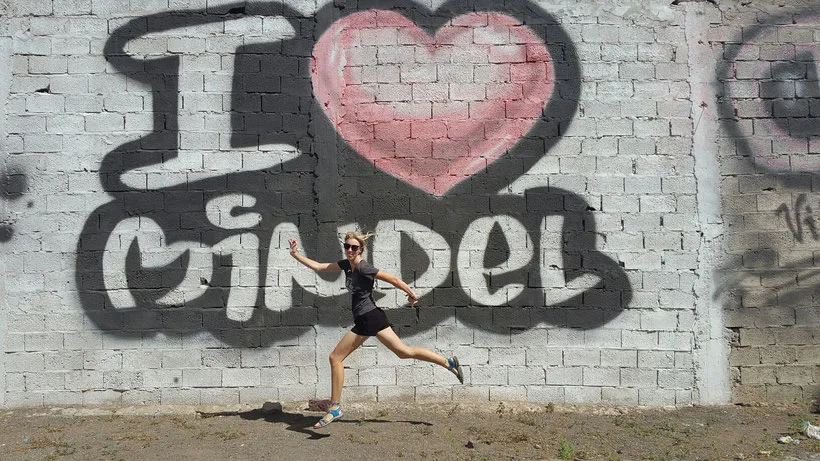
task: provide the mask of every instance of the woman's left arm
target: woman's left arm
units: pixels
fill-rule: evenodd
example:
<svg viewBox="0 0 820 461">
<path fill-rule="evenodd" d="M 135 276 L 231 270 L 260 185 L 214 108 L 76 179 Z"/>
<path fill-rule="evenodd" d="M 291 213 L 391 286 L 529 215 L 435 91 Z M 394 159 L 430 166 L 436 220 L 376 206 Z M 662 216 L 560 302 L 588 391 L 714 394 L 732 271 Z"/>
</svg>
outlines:
<svg viewBox="0 0 820 461">
<path fill-rule="evenodd" d="M 389 283 L 405 292 L 408 298 L 408 301 L 412 307 L 418 300 L 418 299 L 413 291 L 404 281 L 393 275 L 389 273 L 380 270 L 375 274 L 375 278 Z"/>
</svg>

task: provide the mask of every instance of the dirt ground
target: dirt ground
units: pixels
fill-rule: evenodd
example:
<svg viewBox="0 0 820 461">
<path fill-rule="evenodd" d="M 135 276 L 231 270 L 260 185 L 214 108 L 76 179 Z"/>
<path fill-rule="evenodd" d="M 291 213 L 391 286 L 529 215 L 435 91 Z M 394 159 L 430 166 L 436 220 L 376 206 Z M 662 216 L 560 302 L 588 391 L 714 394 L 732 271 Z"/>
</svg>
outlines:
<svg viewBox="0 0 820 461">
<path fill-rule="evenodd" d="M 603 459 L 607 460 L 674 459 L 795 459 L 820 461 L 820 442 L 800 434 L 802 420 L 820 424 L 820 416 L 810 407 L 746 406 L 690 407 L 678 409 L 646 409 L 631 407 L 585 407 L 531 406 L 495 403 L 480 407 L 452 406 L 397 406 L 379 405 L 346 407 L 344 418 L 319 431 L 310 427 L 322 413 L 307 411 L 307 405 L 284 405 L 269 403 L 259 407 L 151 407 L 0 409 L 0 460 L 150 460 L 225 459 L 248 460 L 266 459 L 294 461 L 303 459 L 408 460 Z M 790 434 L 800 444 L 781 444 L 776 439 Z"/>
</svg>

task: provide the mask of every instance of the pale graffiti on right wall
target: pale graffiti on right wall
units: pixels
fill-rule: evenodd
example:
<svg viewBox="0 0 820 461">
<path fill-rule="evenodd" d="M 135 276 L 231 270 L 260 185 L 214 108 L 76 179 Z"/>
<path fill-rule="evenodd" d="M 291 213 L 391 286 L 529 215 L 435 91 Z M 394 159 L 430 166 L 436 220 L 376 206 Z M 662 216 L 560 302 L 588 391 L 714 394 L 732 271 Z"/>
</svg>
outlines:
<svg viewBox="0 0 820 461">
<path fill-rule="evenodd" d="M 820 45 L 820 9 L 768 17 L 750 10 L 736 13 L 744 20 L 734 39 L 723 43 L 723 61 L 717 72 L 723 133 L 720 140 L 721 190 L 727 235 L 728 262 L 723 266 L 718 296 L 726 309 L 726 326 L 732 330 L 730 362 L 733 375 L 733 398 L 736 402 L 757 401 L 798 401 L 816 399 L 820 385 L 820 234 Z"/>
</svg>

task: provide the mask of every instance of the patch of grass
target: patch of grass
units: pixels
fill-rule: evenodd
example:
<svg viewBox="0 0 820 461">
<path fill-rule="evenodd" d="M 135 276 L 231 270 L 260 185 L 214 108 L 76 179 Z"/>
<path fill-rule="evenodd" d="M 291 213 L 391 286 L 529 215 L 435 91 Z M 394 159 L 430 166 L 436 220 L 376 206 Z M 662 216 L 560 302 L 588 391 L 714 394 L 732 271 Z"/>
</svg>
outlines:
<svg viewBox="0 0 820 461">
<path fill-rule="evenodd" d="M 57 440 L 49 438 L 45 438 L 43 439 L 34 439 L 22 446 L 14 449 L 14 451 L 22 452 L 46 448 L 53 448 L 57 451 L 73 453 L 75 449 L 69 443 L 62 440 Z"/>
<path fill-rule="evenodd" d="M 792 420 L 789 426 L 789 432 L 793 434 L 799 434 L 803 432 L 802 425 L 803 427 L 804 422 L 808 421 L 807 419 L 801 418 L 797 418 L 793 420 Z"/>
<path fill-rule="evenodd" d="M 425 436 L 430 436 L 433 432 L 433 430 L 428 426 L 420 426 L 415 429 L 416 431 Z"/>
<path fill-rule="evenodd" d="M 224 441 L 227 441 L 237 439 L 245 435 L 244 433 L 237 431 L 229 430 L 222 431 L 216 432 L 213 434 Z"/>
<path fill-rule="evenodd" d="M 379 444 L 377 439 L 372 439 L 366 440 L 362 438 L 358 438 L 353 435 L 355 434 L 348 434 L 347 437 L 348 441 L 352 443 L 360 444 L 365 445 L 375 445 Z"/>
<path fill-rule="evenodd" d="M 463 459 L 462 454 L 460 449 L 456 444 L 454 440 L 450 431 L 446 431 L 446 435 L 449 443 L 454 453 L 456 458 L 460 461 Z"/>
<path fill-rule="evenodd" d="M 566 439 L 562 438 L 559 443 L 559 457 L 564 460 L 569 460 L 574 459 L 575 455 L 575 450 L 572 444 L 566 441 Z"/>
<path fill-rule="evenodd" d="M 389 415 L 389 411 L 385 409 L 382 409 L 378 411 L 377 416 L 380 417 L 385 417 Z"/>
<path fill-rule="evenodd" d="M 146 442 L 154 440 L 154 438 L 146 434 L 132 434 L 134 435 L 129 435 L 117 438 L 116 440 L 121 442 L 124 441 L 135 441 Z"/>
<path fill-rule="evenodd" d="M 675 432 L 676 428 L 674 424 L 670 421 L 663 421 L 658 427 L 659 431 L 670 432 Z"/>
<path fill-rule="evenodd" d="M 507 442 L 518 443 L 525 442 L 529 442 L 530 440 L 530 436 L 524 433 L 513 433 L 512 435 L 511 433 Z"/>
<path fill-rule="evenodd" d="M 189 421 L 184 418 L 177 416 L 175 416 L 171 418 L 171 423 L 178 427 L 186 429 L 194 429 L 195 426 Z"/>
<path fill-rule="evenodd" d="M 540 426 L 539 416 L 537 414 L 529 412 L 527 413 L 523 413 L 516 416 L 516 421 L 522 424 L 534 427 Z"/>
</svg>

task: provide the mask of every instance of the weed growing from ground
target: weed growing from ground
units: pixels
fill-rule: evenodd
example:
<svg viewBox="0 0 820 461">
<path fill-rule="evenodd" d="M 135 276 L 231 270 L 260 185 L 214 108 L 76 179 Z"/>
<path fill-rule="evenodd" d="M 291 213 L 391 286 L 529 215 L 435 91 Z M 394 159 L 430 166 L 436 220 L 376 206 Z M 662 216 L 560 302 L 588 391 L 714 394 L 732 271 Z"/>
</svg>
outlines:
<svg viewBox="0 0 820 461">
<path fill-rule="evenodd" d="M 562 438 L 559 443 L 559 456 L 561 459 L 568 460 L 574 459 L 575 451 L 573 445 Z"/>
</svg>

